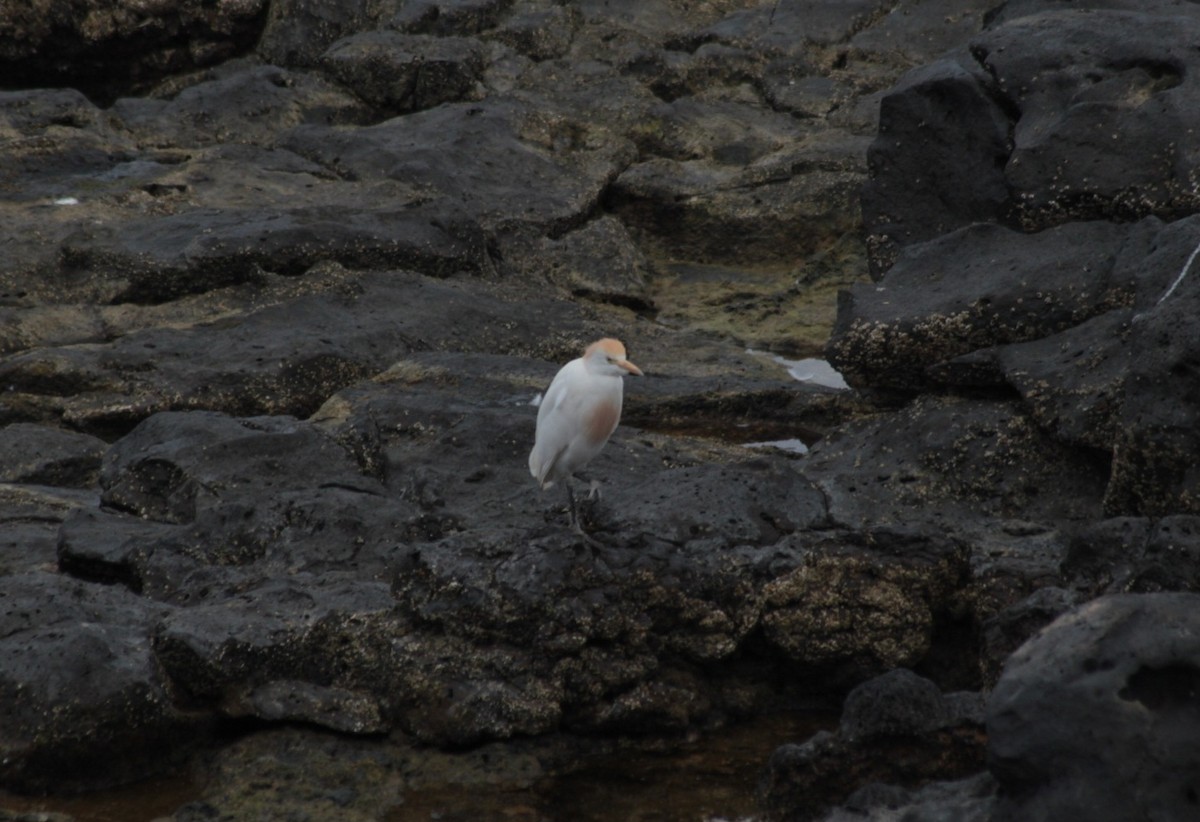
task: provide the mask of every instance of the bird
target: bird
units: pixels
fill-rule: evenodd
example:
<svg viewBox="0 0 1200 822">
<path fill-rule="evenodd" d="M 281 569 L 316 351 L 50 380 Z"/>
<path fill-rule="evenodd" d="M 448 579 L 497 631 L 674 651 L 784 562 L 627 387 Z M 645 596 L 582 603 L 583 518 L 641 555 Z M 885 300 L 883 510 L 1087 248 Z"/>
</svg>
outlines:
<svg viewBox="0 0 1200 822">
<path fill-rule="evenodd" d="M 535 442 L 529 456 L 529 470 L 544 491 L 560 480 L 566 489 L 570 519 L 574 532 L 590 545 L 596 544 L 583 529 L 579 519 L 575 497 L 570 484 L 572 476 L 586 467 L 601 451 L 618 425 L 623 403 L 623 377 L 628 374 L 643 376 L 642 371 L 628 359 L 624 345 L 616 339 L 603 338 L 588 346 L 582 356 L 565 364 L 553 378 L 540 403 L 537 418 Z M 594 499 L 599 493 L 599 483 L 592 479 L 588 499 Z"/>
</svg>

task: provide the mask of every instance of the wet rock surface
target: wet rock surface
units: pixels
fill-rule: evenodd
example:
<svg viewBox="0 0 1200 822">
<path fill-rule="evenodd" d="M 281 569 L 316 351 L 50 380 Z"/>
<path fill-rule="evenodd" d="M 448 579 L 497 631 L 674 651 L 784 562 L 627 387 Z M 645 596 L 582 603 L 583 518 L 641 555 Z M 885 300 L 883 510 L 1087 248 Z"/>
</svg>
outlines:
<svg viewBox="0 0 1200 822">
<path fill-rule="evenodd" d="M 847 695 L 840 724 L 835 732 L 820 732 L 802 744 L 784 745 L 773 753 L 759 786 L 769 819 L 812 819 L 827 805 L 845 803 L 847 811 L 860 812 L 876 804 L 895 806 L 915 802 L 899 784 L 921 784 L 933 778 L 949 779 L 978 772 L 983 764 L 987 737 L 984 732 L 983 699 L 978 693 L 943 694 L 934 683 L 903 668 L 899 668 L 860 684 Z"/>
<path fill-rule="evenodd" d="M 786 708 L 842 707 L 840 729 L 785 745 L 766 763 L 762 811 L 774 818 L 1113 818 L 1186 812 L 1196 754 L 1187 612 L 1198 583 L 1197 362 L 1195 4 L 1180 2 L 616 3 L 469 0 L 115 5 L 81 0 L 0 14 L 0 232 L 0 720 L 0 787 L 53 794 L 119 784 L 193 763 L 205 785 L 173 818 L 383 818 L 419 785 L 525 785 L 630 746 L 670 747 L 718 725 Z M 560 365 L 598 336 L 619 336 L 647 377 L 628 381 L 623 426 L 589 470 L 604 490 L 581 510 L 595 547 L 573 537 L 559 490 L 541 495 L 525 469 L 540 395 Z M 1106 751 L 1141 745 L 1167 770 L 1100 761 L 1077 746 L 1096 715 L 1121 715 Z M 853 391 L 793 380 L 772 355 L 817 356 L 826 344 Z M 1126 767 L 1140 789 L 1109 801 L 1110 771 Z M 743 447 L 801 438 L 811 451 Z"/>
</svg>

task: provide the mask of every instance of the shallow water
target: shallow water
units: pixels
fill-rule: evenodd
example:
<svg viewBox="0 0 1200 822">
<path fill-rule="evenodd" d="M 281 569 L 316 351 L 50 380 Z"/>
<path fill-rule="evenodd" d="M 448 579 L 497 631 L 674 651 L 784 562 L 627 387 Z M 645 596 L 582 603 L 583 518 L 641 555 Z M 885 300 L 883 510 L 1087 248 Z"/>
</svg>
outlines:
<svg viewBox="0 0 1200 822">
<path fill-rule="evenodd" d="M 752 355 L 766 356 L 785 368 L 793 379 L 840 390 L 845 390 L 849 387 L 844 378 L 828 361 L 820 358 L 807 358 L 796 360 L 790 359 L 768 352 L 751 349 L 746 352 Z"/>
<path fill-rule="evenodd" d="M 597 758 L 586 768 L 570 775 L 546 778 L 527 788 L 445 786 L 408 792 L 403 803 L 384 816 L 385 822 L 475 822 L 494 819 L 515 822 L 745 822 L 756 819 L 755 784 L 771 753 L 783 743 L 803 740 L 837 720 L 827 714 L 803 712 L 761 718 L 710 733 L 672 753 L 629 752 Z M 67 798 L 36 798 L 17 796 L 0 791 L 0 810 L 15 812 L 56 812 L 70 815 L 78 822 L 147 822 L 169 816 L 180 807 L 203 796 L 204 786 L 188 775 L 146 781 L 120 789 Z"/>
<path fill-rule="evenodd" d="M 545 779 L 527 790 L 468 793 L 460 789 L 445 788 L 412 793 L 387 818 L 387 822 L 463 822 L 492 819 L 513 820 L 517 822 L 745 822 L 756 819 L 755 786 L 771 753 L 781 744 L 800 741 L 837 723 L 829 714 L 797 713 L 761 718 L 706 735 L 683 750 L 670 753 L 624 753 L 598 759 L 586 769 L 573 774 Z"/>
<path fill-rule="evenodd" d="M 142 782 L 117 789 L 68 797 L 35 797 L 17 796 L 0 790 L 0 810 L 23 813 L 40 812 L 54 812 L 71 816 L 78 822 L 146 822 L 168 816 L 181 806 L 198 797 L 203 787 L 189 775 L 176 775 Z"/>
</svg>

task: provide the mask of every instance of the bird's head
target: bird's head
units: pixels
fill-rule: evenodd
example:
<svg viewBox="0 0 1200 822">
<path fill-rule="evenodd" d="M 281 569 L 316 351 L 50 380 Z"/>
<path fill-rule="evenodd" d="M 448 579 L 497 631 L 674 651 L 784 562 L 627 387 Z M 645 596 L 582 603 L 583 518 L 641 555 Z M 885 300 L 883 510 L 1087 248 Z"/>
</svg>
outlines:
<svg viewBox="0 0 1200 822">
<path fill-rule="evenodd" d="M 627 359 L 625 348 L 620 341 L 610 338 L 603 338 L 591 344 L 584 353 L 584 360 L 588 370 L 594 373 L 621 376 L 628 374 L 642 376 L 642 371 Z"/>
</svg>

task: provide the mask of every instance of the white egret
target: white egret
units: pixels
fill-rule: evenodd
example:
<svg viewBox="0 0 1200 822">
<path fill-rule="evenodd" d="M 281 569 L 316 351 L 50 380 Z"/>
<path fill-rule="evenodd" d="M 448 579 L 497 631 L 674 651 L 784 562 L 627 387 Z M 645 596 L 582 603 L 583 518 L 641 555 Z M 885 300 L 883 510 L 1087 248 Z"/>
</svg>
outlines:
<svg viewBox="0 0 1200 822">
<path fill-rule="evenodd" d="M 579 520 L 575 498 L 570 485 L 571 477 L 590 463 L 601 451 L 619 422 L 623 400 L 623 378 L 625 374 L 642 375 L 641 369 L 627 360 L 624 345 L 616 339 L 603 338 L 588 346 L 583 355 L 563 366 L 555 376 L 541 401 L 538 412 L 535 443 L 529 457 L 530 472 L 544 490 L 561 480 L 567 492 L 571 522 L 575 532 L 591 543 Z M 598 483 L 592 480 L 589 500 L 598 494 Z"/>
</svg>

